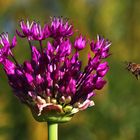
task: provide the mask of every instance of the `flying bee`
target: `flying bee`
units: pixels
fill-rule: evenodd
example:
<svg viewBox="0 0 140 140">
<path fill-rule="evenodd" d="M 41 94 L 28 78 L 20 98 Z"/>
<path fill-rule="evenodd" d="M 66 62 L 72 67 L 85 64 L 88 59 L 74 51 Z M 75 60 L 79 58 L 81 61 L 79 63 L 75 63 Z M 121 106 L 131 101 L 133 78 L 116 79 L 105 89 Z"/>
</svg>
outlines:
<svg viewBox="0 0 140 140">
<path fill-rule="evenodd" d="M 134 76 L 135 74 L 135 76 L 138 81 L 140 74 L 140 64 L 135 63 L 131 62 L 126 62 L 126 66 L 127 64 L 126 69 L 129 70 Z"/>
</svg>

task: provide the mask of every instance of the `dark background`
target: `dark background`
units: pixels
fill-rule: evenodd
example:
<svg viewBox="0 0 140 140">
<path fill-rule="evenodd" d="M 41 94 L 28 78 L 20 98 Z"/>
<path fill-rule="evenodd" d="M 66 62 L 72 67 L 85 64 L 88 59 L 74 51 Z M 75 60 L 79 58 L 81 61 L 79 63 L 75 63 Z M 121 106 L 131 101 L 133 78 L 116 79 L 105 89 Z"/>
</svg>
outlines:
<svg viewBox="0 0 140 140">
<path fill-rule="evenodd" d="M 7 31 L 11 37 L 13 36 L 20 20 L 25 19 L 40 21 L 42 25 L 47 21 L 49 21 L 50 16 L 61 16 L 69 18 L 77 29 L 84 35 L 91 38 L 96 38 L 97 33 L 112 41 L 111 51 L 112 55 L 108 60 L 110 65 L 110 70 L 108 73 L 106 78 L 108 83 L 102 91 L 93 99 L 95 102 L 95 106 L 77 114 L 74 117 L 71 121 L 65 124 L 61 124 L 59 127 L 59 139 L 62 140 L 136 140 L 140 139 L 140 81 L 137 81 L 133 75 L 125 69 L 124 61 L 131 61 L 140 63 L 140 1 L 138 0 L 64 0 L 0 0 L 0 32 Z M 0 68 L 0 140 L 47 140 L 47 125 L 44 123 L 39 123 L 35 121 L 27 107 L 19 102 L 13 94 L 8 84 L 7 79 L 1 67 Z M 29 57 L 28 51 L 28 47 L 24 39 L 22 40 L 18 39 L 19 43 L 14 52 L 18 61 L 23 62 L 24 59 Z M 85 53 L 82 58 L 84 63 Z"/>
</svg>

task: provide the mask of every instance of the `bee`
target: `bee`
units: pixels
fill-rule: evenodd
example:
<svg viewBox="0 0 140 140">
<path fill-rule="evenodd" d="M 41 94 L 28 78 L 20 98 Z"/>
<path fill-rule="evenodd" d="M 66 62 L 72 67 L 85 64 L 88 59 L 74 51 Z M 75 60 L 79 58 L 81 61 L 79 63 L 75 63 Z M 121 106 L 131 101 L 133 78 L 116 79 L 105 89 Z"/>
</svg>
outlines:
<svg viewBox="0 0 140 140">
<path fill-rule="evenodd" d="M 135 76 L 138 81 L 140 74 L 140 64 L 135 63 L 131 62 L 126 62 L 126 66 L 127 64 L 126 69 L 132 73 L 134 76 L 135 74 Z"/>
</svg>

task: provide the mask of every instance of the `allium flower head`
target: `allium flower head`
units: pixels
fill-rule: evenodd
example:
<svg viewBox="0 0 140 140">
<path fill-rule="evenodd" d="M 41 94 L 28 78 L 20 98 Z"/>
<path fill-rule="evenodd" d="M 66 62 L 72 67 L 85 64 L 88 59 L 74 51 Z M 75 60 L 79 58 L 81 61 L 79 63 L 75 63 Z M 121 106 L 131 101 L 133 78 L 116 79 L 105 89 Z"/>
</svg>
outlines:
<svg viewBox="0 0 140 140">
<path fill-rule="evenodd" d="M 67 121 L 76 113 L 81 110 L 84 110 L 89 107 L 94 105 L 94 103 L 91 99 L 95 94 L 95 90 L 99 90 L 103 88 L 106 82 L 104 78 L 109 69 L 108 63 L 104 59 L 109 56 L 109 46 L 112 44 L 107 40 L 98 36 L 97 35 L 97 40 L 87 41 L 86 36 L 78 35 L 73 43 L 70 38 L 74 32 L 73 29 L 73 25 L 69 24 L 68 20 L 61 18 L 53 17 L 55 18 L 51 18 L 51 23 L 46 25 L 42 28 L 40 24 L 34 21 L 30 24 L 23 21 L 20 22 L 21 32 L 17 31 L 18 37 L 26 37 L 29 43 L 31 51 L 31 60 L 26 60 L 23 64 L 19 64 L 12 53 L 12 49 L 16 44 L 16 40 L 14 36 L 12 43 L 9 43 L 8 34 L 1 34 L 0 44 L 4 47 L 0 51 L 0 59 L 11 86 L 15 94 L 21 102 L 25 103 L 31 110 L 36 120 L 41 121 L 54 121 L 59 122 Z M 94 56 L 87 55 L 88 63 L 85 67 L 83 71 L 81 69 L 82 63 L 79 59 L 79 52 L 89 46 Z M 39 41 L 40 46 L 39 47 L 32 45 L 32 40 Z M 13 58 L 13 63 L 8 57 L 9 55 Z M 48 43 L 42 43 L 44 41 Z M 42 45 L 46 44 L 46 46 Z"/>
</svg>

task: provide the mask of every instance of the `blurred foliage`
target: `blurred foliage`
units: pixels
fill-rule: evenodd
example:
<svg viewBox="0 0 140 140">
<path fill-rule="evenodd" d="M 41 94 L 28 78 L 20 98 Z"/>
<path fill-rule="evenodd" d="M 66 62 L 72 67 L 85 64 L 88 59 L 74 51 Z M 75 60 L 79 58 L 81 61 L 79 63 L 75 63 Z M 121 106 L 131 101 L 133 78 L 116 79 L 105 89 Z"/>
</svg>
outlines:
<svg viewBox="0 0 140 140">
<path fill-rule="evenodd" d="M 0 0 L 1 9 L 0 10 L 0 32 L 6 31 L 13 35 L 18 26 L 17 22 L 23 18 L 26 19 L 40 21 L 42 24 L 47 21 L 50 16 L 59 16 L 68 17 L 70 20 L 79 31 L 88 37 L 95 38 L 97 33 L 103 35 L 112 41 L 111 56 L 108 60 L 110 64 L 110 70 L 107 76 L 108 84 L 94 99 L 96 105 L 95 106 L 77 114 L 70 122 L 60 125 L 59 133 L 59 138 L 62 140 L 78 140 L 76 139 L 85 140 L 136 140 L 140 139 L 140 118 L 139 120 L 140 112 L 140 81 L 137 81 L 134 76 L 125 69 L 124 61 L 132 61 L 140 63 L 140 7 L 139 9 L 140 1 L 138 0 L 79 0 L 75 1 L 71 0 L 22 0 L 24 1 L 16 0 Z M 7 79 L 0 66 L 0 140 L 43 140 L 47 139 L 47 128 L 45 123 L 39 123 L 34 120 L 28 108 L 20 103 L 13 94 L 7 82 Z M 18 39 L 21 44 L 16 47 L 15 52 L 17 58 L 21 63 L 25 58 L 29 58 L 28 48 L 25 42 Z M 84 56 L 80 58 L 84 60 Z M 23 52 L 27 52 L 24 55 Z"/>
</svg>

